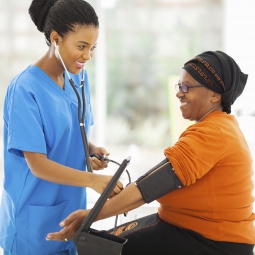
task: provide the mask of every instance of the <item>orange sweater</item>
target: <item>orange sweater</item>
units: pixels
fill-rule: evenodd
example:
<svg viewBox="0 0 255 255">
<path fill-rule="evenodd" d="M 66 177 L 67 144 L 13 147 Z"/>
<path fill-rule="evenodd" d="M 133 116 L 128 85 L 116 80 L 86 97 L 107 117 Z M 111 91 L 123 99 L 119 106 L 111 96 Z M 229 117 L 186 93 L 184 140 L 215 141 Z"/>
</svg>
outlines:
<svg viewBox="0 0 255 255">
<path fill-rule="evenodd" d="M 255 225 L 254 227 L 255 214 L 252 212 L 254 199 L 252 195 L 253 187 L 252 175 L 253 177 L 251 154 L 245 139 L 234 116 L 218 111 L 209 114 L 203 121 L 190 126 L 183 132 L 175 145 L 166 149 L 165 154 L 169 159 L 172 164 L 175 171 L 185 187 L 173 191 L 157 200 L 160 204 L 158 212 L 161 219 L 178 227 L 192 230 L 211 240 L 255 244 Z"/>
</svg>

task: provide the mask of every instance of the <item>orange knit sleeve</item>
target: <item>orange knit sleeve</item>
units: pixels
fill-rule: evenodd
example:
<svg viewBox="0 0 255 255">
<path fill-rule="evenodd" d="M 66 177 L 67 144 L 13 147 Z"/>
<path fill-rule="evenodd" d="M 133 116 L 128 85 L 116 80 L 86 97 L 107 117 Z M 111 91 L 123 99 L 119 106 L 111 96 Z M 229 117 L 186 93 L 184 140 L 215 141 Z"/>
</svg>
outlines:
<svg viewBox="0 0 255 255">
<path fill-rule="evenodd" d="M 166 148 L 164 152 L 165 156 L 169 159 L 177 175 L 185 186 L 188 186 L 196 182 L 196 180 L 202 178 L 212 167 L 216 165 L 220 157 L 222 157 L 225 152 L 225 147 L 224 145 L 226 142 L 220 128 L 208 122 L 199 122 L 187 128 L 181 135 L 178 141 L 171 147 Z"/>
</svg>

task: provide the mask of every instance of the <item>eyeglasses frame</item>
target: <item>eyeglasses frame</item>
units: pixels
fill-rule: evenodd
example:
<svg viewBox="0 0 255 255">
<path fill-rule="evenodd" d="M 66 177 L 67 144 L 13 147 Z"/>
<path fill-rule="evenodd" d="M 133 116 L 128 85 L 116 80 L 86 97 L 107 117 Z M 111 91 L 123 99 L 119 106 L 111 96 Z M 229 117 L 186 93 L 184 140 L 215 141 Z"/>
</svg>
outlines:
<svg viewBox="0 0 255 255">
<path fill-rule="evenodd" d="M 201 85 L 195 85 L 189 86 L 185 84 L 183 85 L 176 84 L 175 86 L 176 92 L 179 92 L 180 90 L 184 93 L 187 93 L 188 92 L 190 88 L 203 87 L 205 86 Z M 185 88 L 186 86 L 187 90 L 188 91 L 183 91 L 183 86 Z"/>
</svg>

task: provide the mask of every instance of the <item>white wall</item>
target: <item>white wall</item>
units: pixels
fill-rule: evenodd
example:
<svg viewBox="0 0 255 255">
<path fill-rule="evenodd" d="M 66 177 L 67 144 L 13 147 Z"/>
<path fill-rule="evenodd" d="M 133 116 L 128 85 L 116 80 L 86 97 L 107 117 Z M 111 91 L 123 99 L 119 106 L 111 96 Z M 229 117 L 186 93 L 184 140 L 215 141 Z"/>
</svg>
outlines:
<svg viewBox="0 0 255 255">
<path fill-rule="evenodd" d="M 225 12 L 224 36 L 225 40 L 225 51 L 236 60 L 240 67 L 243 72 L 249 75 L 248 81 L 245 89 L 243 93 L 240 98 L 239 97 L 231 109 L 235 110 L 240 109 L 244 115 L 248 114 L 255 113 L 255 105 L 253 104 L 255 91 L 255 72 L 254 68 L 255 50 L 255 14 L 254 16 L 255 8 L 255 0 L 225 0 L 224 12 Z"/>
</svg>

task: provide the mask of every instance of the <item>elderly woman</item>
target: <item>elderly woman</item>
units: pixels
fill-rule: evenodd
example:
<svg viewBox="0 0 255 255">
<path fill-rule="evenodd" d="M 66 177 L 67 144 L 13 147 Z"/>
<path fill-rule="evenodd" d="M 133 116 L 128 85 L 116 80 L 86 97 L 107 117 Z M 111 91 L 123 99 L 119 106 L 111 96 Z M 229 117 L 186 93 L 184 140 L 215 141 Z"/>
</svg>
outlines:
<svg viewBox="0 0 255 255">
<path fill-rule="evenodd" d="M 148 224 L 140 226 L 145 220 L 138 219 L 136 225 L 127 223 L 117 229 L 117 234 L 128 239 L 123 249 L 123 254 L 141 255 L 160 254 L 183 255 L 187 254 L 206 255 L 212 254 L 216 255 L 251 255 L 255 244 L 255 234 L 253 206 L 252 158 L 246 141 L 235 118 L 231 113 L 231 106 L 244 89 L 248 76 L 242 72 L 237 64 L 230 56 L 220 51 L 207 51 L 186 62 L 181 72 L 176 95 L 179 99 L 181 104 L 180 108 L 183 118 L 197 122 L 184 131 L 177 142 L 163 151 L 167 158 L 153 168 L 143 176 L 123 190 L 120 194 L 108 200 L 95 220 L 99 220 L 131 210 L 156 199 L 160 204 L 157 214 L 151 215 L 146 217 Z M 90 210 L 78 210 L 70 215 L 60 225 L 65 228 L 59 232 L 50 234 L 45 238 L 48 240 L 71 239 L 83 220 L 88 214 Z"/>
</svg>

